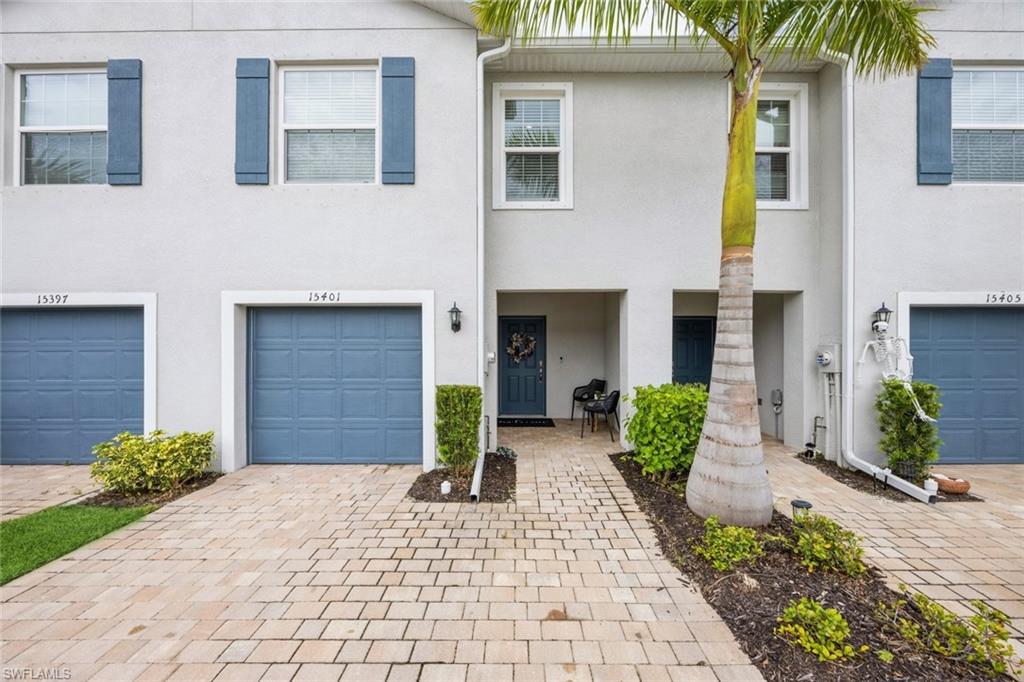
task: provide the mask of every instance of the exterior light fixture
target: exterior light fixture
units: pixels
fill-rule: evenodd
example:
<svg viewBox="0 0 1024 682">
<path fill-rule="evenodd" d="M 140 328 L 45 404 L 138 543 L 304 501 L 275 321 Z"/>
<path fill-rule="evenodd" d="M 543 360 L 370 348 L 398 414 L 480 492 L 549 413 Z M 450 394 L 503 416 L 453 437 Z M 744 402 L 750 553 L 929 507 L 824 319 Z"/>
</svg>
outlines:
<svg viewBox="0 0 1024 682">
<path fill-rule="evenodd" d="M 453 306 L 448 311 L 450 318 L 451 328 L 453 332 L 459 332 L 461 328 L 461 315 L 462 311 L 458 308 L 456 303 L 453 301 Z"/>
<path fill-rule="evenodd" d="M 800 515 L 808 513 L 813 505 L 807 501 L 798 499 L 794 499 L 791 501 L 792 513 L 794 520 Z"/>
<path fill-rule="evenodd" d="M 887 308 L 884 302 L 873 314 L 873 323 L 884 322 L 887 326 L 893 311 Z"/>
</svg>

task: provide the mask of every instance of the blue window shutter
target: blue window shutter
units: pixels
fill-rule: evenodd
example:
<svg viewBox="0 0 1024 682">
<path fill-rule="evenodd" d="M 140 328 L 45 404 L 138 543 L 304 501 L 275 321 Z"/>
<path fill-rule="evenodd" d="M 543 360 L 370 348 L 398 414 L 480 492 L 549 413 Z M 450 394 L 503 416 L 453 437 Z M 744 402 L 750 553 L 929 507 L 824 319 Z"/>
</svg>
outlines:
<svg viewBox="0 0 1024 682">
<path fill-rule="evenodd" d="M 382 132 L 382 167 L 382 184 L 415 184 L 415 58 L 382 58 Z"/>
<path fill-rule="evenodd" d="M 953 71 L 952 59 L 930 59 L 918 73 L 918 116 L 917 120 L 918 148 L 918 185 L 947 185 L 951 183 L 953 170 L 952 155 L 952 109 L 951 96 Z"/>
<path fill-rule="evenodd" d="M 140 185 L 142 170 L 141 106 L 142 100 L 142 61 L 137 59 L 119 59 L 107 61 L 108 93 L 107 175 L 109 185 Z"/>
<path fill-rule="evenodd" d="M 269 184 L 269 174 L 270 60 L 265 58 L 238 58 L 236 66 L 236 120 L 235 175 L 237 184 Z"/>
</svg>

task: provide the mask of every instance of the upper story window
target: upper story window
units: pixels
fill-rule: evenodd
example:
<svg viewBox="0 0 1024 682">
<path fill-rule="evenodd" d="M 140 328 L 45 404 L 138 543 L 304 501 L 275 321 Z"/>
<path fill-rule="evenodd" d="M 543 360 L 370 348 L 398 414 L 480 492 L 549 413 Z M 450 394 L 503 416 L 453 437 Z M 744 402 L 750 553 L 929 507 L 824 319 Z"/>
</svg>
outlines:
<svg viewBox="0 0 1024 682">
<path fill-rule="evenodd" d="M 1024 70 L 998 69 L 955 69 L 952 82 L 952 122 L 953 180 L 957 182 L 1024 182 Z"/>
<path fill-rule="evenodd" d="M 807 208 L 807 85 L 800 83 L 763 83 L 760 88 L 760 95 L 757 105 L 755 164 L 756 192 L 758 208 L 770 208 L 797 209 Z"/>
<path fill-rule="evenodd" d="M 494 155 L 493 207 L 497 209 L 508 208 L 572 208 L 571 99 L 572 83 L 496 83 L 494 87 L 494 123 L 493 127 Z"/>
<path fill-rule="evenodd" d="M 289 182 L 373 183 L 377 181 L 378 133 L 378 87 L 377 68 L 370 66 L 349 66 L 345 67 L 286 67 L 282 69 L 281 136 L 282 180 Z"/>
<path fill-rule="evenodd" d="M 17 138 L 20 184 L 102 184 L 107 182 L 107 77 L 104 71 L 39 71 L 18 73 L 19 105 Z"/>
</svg>

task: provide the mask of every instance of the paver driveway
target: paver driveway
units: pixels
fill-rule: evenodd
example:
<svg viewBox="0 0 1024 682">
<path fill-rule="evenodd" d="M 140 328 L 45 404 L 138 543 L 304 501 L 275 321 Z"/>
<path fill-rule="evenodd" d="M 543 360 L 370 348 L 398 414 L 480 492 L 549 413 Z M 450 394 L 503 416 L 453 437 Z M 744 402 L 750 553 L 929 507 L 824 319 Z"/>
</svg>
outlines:
<svg viewBox="0 0 1024 682">
<path fill-rule="evenodd" d="M 91 478 L 89 465 L 2 465 L 0 469 L 0 520 L 17 517 L 37 511 L 44 508 L 73 500 L 98 489 L 97 484 Z"/>
<path fill-rule="evenodd" d="M 0 588 L 4 667 L 9 668 L 59 667 L 69 671 L 73 679 L 188 679 L 517 680 L 665 680 L 760 679 L 722 621 L 659 554 L 653 534 L 605 453 L 612 447 L 603 432 L 578 440 L 566 423 L 555 429 L 518 429 L 500 433 L 501 441 L 520 450 L 516 505 L 421 504 L 402 500 L 418 469 L 410 466 L 251 466 L 153 513 L 146 519 Z"/>
</svg>

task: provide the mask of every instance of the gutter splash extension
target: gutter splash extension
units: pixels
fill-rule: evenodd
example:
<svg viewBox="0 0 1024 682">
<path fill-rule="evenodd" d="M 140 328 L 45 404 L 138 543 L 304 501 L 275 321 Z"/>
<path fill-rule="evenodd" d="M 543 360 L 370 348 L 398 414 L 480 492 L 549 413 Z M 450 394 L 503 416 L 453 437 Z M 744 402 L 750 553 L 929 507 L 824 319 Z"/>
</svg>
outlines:
<svg viewBox="0 0 1024 682">
<path fill-rule="evenodd" d="M 937 499 L 935 495 L 912 483 L 893 474 L 890 469 L 877 466 L 858 457 L 852 448 L 854 415 L 853 392 L 854 363 L 852 350 L 854 346 L 854 315 L 853 306 L 855 281 L 854 272 L 854 228 L 855 202 L 854 198 L 855 178 L 853 133 L 854 125 L 854 94 L 855 74 L 853 60 L 847 55 L 829 50 L 823 50 L 822 58 L 841 66 L 843 70 L 842 81 L 842 171 L 843 193 L 842 216 L 842 335 L 843 341 L 841 389 L 841 440 L 838 464 L 851 466 L 868 474 L 877 481 L 890 486 L 922 502 L 935 503 Z"/>
<path fill-rule="evenodd" d="M 477 305 L 476 310 L 477 326 L 477 383 L 481 390 L 482 404 L 486 405 L 485 394 L 485 368 L 486 364 L 484 311 L 485 301 L 485 170 L 484 163 L 485 153 L 484 112 L 485 108 L 484 67 L 489 60 L 506 55 L 511 49 L 511 38 L 506 38 L 501 46 L 478 54 L 476 66 L 477 126 L 477 252 Z M 482 417 L 478 434 L 478 455 L 470 491 L 470 501 L 475 502 L 479 499 L 485 455 L 484 440 L 484 421 Z"/>
</svg>

